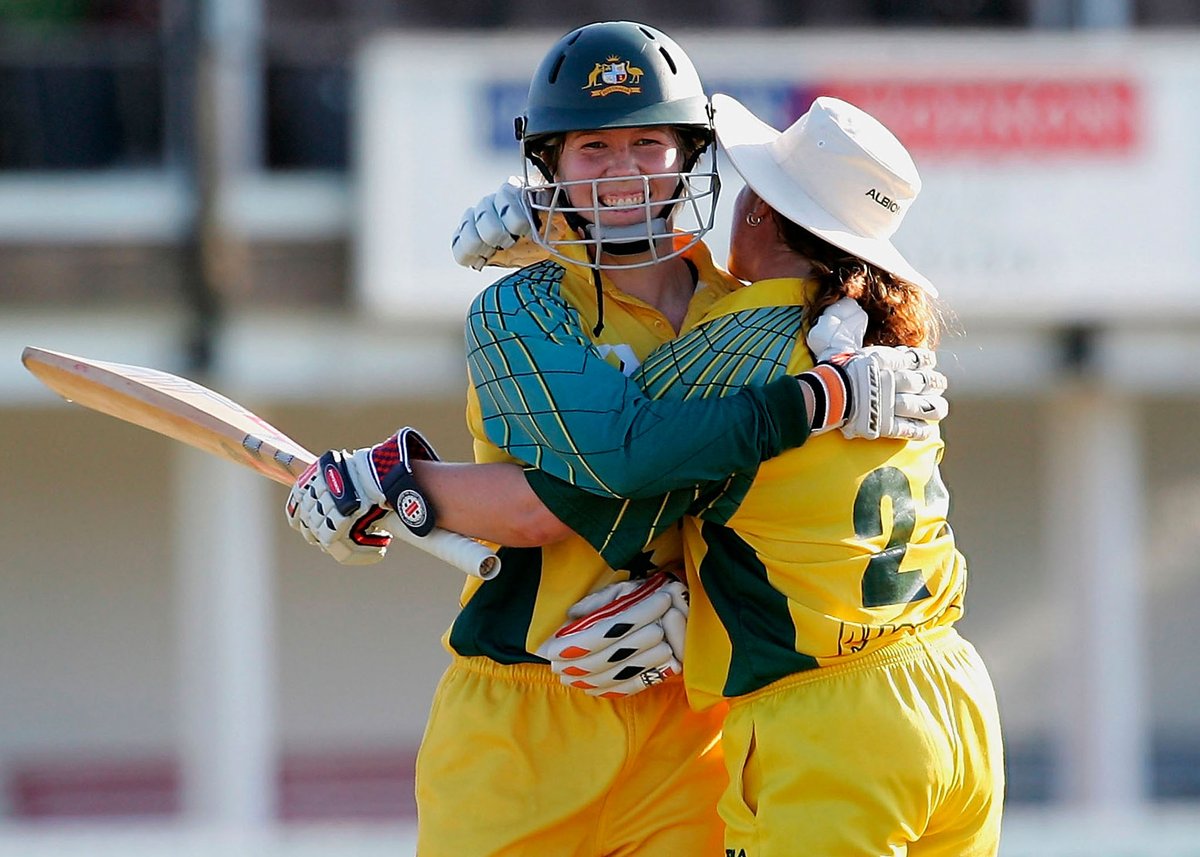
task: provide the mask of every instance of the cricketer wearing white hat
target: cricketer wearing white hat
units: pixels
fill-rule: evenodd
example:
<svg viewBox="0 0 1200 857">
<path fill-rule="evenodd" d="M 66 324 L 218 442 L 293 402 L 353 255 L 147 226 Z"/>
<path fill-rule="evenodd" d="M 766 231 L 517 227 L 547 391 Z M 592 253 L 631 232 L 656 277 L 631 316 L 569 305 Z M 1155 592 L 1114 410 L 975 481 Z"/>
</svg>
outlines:
<svg viewBox="0 0 1200 857">
<path fill-rule="evenodd" d="M 897 138 L 874 117 L 847 102 L 829 96 L 818 97 L 807 112 L 782 133 L 764 122 L 733 98 L 719 93 L 713 97 L 715 131 L 719 142 L 748 186 L 779 214 L 834 245 L 924 289 L 929 295 L 937 297 L 936 287 L 903 257 L 890 241 L 921 188 L 921 180 L 910 155 Z"/>
</svg>

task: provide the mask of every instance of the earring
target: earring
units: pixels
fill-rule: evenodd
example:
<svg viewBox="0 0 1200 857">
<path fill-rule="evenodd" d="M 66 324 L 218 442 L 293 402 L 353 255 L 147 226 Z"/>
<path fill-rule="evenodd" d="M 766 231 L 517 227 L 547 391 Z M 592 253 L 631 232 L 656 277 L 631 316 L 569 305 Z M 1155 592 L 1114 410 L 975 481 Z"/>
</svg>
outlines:
<svg viewBox="0 0 1200 857">
<path fill-rule="evenodd" d="M 747 213 L 745 220 L 750 227 L 755 227 L 759 225 L 763 222 L 763 218 L 752 213 Z"/>
</svg>

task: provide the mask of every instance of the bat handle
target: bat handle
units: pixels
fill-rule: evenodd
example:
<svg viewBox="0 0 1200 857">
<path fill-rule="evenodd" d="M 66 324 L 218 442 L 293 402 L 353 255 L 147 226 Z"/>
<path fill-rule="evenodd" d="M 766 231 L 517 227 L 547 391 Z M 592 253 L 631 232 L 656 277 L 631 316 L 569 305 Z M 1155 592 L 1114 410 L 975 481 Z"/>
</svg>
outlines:
<svg viewBox="0 0 1200 857">
<path fill-rule="evenodd" d="M 381 522 L 394 536 L 452 565 L 467 574 L 487 581 L 499 573 L 501 565 L 501 559 L 486 546 L 474 540 L 447 530 L 436 528 L 424 537 L 415 536 L 394 512 L 390 512 Z"/>
</svg>

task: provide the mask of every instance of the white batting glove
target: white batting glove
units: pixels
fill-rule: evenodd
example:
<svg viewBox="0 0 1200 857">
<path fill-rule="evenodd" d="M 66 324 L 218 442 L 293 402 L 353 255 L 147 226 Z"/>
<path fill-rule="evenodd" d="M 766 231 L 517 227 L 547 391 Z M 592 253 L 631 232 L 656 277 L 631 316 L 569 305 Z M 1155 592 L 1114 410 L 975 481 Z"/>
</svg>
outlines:
<svg viewBox="0 0 1200 857">
<path fill-rule="evenodd" d="M 326 452 L 296 480 L 285 505 L 285 513 L 291 527 L 300 532 L 307 542 L 318 546 L 341 563 L 352 565 L 372 564 L 383 558 L 393 536 L 377 523 L 390 510 L 395 510 L 403 523 L 417 536 L 427 535 L 435 525 L 434 513 L 412 475 L 411 460 L 438 460 L 437 454 L 418 431 L 410 427 L 405 427 L 381 443 L 352 452 L 332 450 Z"/>
<path fill-rule="evenodd" d="M 852 298 L 844 297 L 828 307 L 823 311 L 811 329 L 806 339 L 809 348 L 818 363 L 830 360 L 834 357 L 849 352 L 862 350 L 869 318 L 863 308 Z"/>
<path fill-rule="evenodd" d="M 841 430 L 846 437 L 927 439 L 933 432 L 933 426 L 948 414 L 948 403 L 944 397 L 948 379 L 940 373 L 927 371 L 936 366 L 936 354 L 926 349 L 875 346 L 862 348 L 869 317 L 857 302 L 849 298 L 842 298 L 824 310 L 808 334 L 807 343 L 818 363 L 829 362 L 846 366 L 855 355 L 875 355 L 876 361 L 853 365 L 852 394 L 855 388 L 867 390 L 866 395 L 848 396 L 850 412 Z M 881 368 L 891 372 L 891 379 L 878 373 Z M 885 404 L 890 398 L 895 405 L 890 412 Z"/>
<path fill-rule="evenodd" d="M 633 695 L 681 673 L 688 612 L 688 593 L 685 584 L 661 570 L 647 579 L 611 584 L 583 598 L 567 611 L 572 620 L 560 628 L 539 650 L 565 685 L 583 690 L 586 694 L 606 698 L 619 698 Z"/>
<path fill-rule="evenodd" d="M 808 388 L 806 398 L 812 406 L 812 433 L 816 434 L 839 427 L 846 438 L 926 440 L 934 435 L 937 425 L 948 413 L 948 403 L 943 394 L 947 387 L 946 377 L 931 368 L 937 364 L 935 352 L 922 348 L 874 346 L 862 350 L 837 356 L 797 376 Z"/>
<path fill-rule="evenodd" d="M 530 234 L 532 225 L 526 210 L 521 191 L 523 183 L 519 177 L 511 176 L 495 193 L 487 195 L 464 213 L 452 240 L 452 252 L 457 264 L 480 271 L 499 250 L 511 247 L 521 238 Z"/>
</svg>

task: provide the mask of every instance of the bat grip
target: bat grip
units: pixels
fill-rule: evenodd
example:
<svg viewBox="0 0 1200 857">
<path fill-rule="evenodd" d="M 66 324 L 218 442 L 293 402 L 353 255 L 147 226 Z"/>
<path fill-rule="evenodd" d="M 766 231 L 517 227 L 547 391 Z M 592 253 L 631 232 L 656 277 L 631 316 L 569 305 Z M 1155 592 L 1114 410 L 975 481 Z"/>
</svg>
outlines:
<svg viewBox="0 0 1200 857">
<path fill-rule="evenodd" d="M 499 557 L 486 546 L 475 540 L 437 527 L 424 537 L 415 536 L 394 512 L 390 512 L 381 522 L 394 536 L 452 565 L 467 574 L 487 581 L 499 573 L 501 565 Z"/>
</svg>

